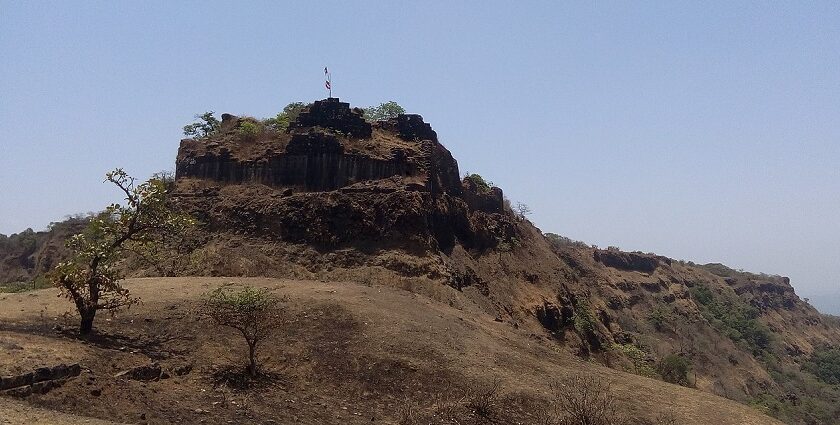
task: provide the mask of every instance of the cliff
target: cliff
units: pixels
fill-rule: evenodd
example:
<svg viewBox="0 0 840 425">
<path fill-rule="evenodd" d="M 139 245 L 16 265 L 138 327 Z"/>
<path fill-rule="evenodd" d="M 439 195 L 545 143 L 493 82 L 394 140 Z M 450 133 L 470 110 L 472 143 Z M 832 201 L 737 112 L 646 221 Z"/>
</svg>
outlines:
<svg viewBox="0 0 840 425">
<path fill-rule="evenodd" d="M 461 182 L 457 163 L 420 115 L 401 115 L 386 121 L 367 123 L 362 116 L 362 112 L 335 98 L 314 102 L 283 132 L 265 130 L 256 137 L 243 137 L 240 130 L 247 120 L 224 114 L 220 133 L 206 139 L 181 141 L 176 164 L 176 189 L 174 198 L 185 208 L 197 214 L 213 229 L 233 229 L 266 238 L 331 246 L 360 243 L 372 240 L 389 240 L 418 248 L 451 249 L 457 240 L 472 247 L 492 247 L 496 237 L 477 224 L 490 220 L 511 233 L 513 218 L 503 207 L 503 193 L 497 188 L 483 194 L 469 184 Z"/>
</svg>

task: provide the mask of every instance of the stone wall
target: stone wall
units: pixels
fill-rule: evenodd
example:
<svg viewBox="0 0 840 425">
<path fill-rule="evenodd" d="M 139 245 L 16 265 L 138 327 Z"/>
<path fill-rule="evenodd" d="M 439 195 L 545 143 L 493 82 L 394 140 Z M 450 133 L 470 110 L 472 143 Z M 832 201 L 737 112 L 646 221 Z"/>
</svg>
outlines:
<svg viewBox="0 0 840 425">
<path fill-rule="evenodd" d="M 362 110 L 357 108 L 350 108 L 348 103 L 342 102 L 337 98 L 330 98 L 314 102 L 301 112 L 295 121 L 290 124 L 289 131 L 293 132 L 298 129 L 312 127 L 320 127 L 333 129 L 352 136 L 362 138 L 367 138 L 371 137 L 372 129 L 371 124 L 364 119 Z"/>
<path fill-rule="evenodd" d="M 0 377 L 0 394 L 6 394 L 16 396 L 26 396 L 33 393 L 46 393 L 51 389 L 60 386 L 69 379 L 78 376 L 81 372 L 81 368 L 79 364 L 67 365 L 62 364 L 52 367 L 42 367 L 30 372 L 25 373 L 20 375 Z"/>
</svg>

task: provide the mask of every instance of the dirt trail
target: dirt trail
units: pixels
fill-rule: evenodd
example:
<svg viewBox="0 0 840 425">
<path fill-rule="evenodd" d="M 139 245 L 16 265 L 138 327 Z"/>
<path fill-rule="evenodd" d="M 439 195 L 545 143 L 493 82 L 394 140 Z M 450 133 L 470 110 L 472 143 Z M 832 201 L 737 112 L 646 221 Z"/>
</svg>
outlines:
<svg viewBox="0 0 840 425">
<path fill-rule="evenodd" d="M 327 424 L 395 424 L 399 400 L 408 394 L 423 400 L 424 391 L 466 381 L 500 380 L 507 395 L 538 400 L 547 397 L 552 381 L 586 372 L 610 382 L 618 404 L 626 414 L 645 417 L 667 412 L 676 416 L 679 424 L 742 425 L 781 424 L 746 406 L 700 391 L 605 368 L 567 354 L 548 339 L 474 311 L 457 309 L 416 294 L 388 287 L 257 278 L 156 278 L 131 280 L 125 285 L 144 302 L 112 319 L 104 314 L 97 318 L 98 330 L 110 338 L 93 345 L 83 344 L 68 335 L 67 327 L 75 326 L 73 318 L 63 316 L 72 306 L 49 289 L 27 294 L 0 294 L 0 341 L 19 349 L 0 349 L 0 374 L 75 360 L 83 366 L 82 375 L 47 394 L 27 397 L 28 404 L 130 423 L 200 422 L 211 423 L 258 423 L 269 418 L 277 423 Z M 289 313 L 294 318 L 279 339 L 262 353 L 266 366 L 282 376 L 280 383 L 252 394 L 220 393 L 208 379 L 219 366 L 241 361 L 240 342 L 233 334 L 216 330 L 195 319 L 192 313 L 200 294 L 227 283 L 266 287 L 290 297 Z M 29 407 L 21 402 L 0 398 L 0 423 L 77 424 L 80 419 Z M 153 382 L 136 382 L 113 378 L 119 371 L 155 360 L 169 368 L 186 361 L 194 367 L 191 374 Z M 102 395 L 90 396 L 92 388 Z"/>
</svg>

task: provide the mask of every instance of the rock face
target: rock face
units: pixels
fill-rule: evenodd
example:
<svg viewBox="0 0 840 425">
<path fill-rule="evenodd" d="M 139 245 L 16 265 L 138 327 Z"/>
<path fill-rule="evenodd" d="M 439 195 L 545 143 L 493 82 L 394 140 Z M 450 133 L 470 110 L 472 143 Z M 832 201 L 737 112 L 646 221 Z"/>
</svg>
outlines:
<svg viewBox="0 0 840 425">
<path fill-rule="evenodd" d="M 179 202 L 215 229 L 235 229 L 259 236 L 297 242 L 332 246 L 368 240 L 408 241 L 426 247 L 448 250 L 458 241 L 470 247 L 492 247 L 499 238 L 513 231 L 513 217 L 505 211 L 502 191 L 497 188 L 482 191 L 461 180 L 457 162 L 437 138 L 437 133 L 418 115 L 403 114 L 388 120 L 371 123 L 364 120 L 361 110 L 331 97 L 309 105 L 289 127 L 287 132 L 266 131 L 251 140 L 240 136 L 239 127 L 250 118 L 239 118 L 225 113 L 220 133 L 205 139 L 186 139 L 181 142 L 176 165 L 176 196 Z"/>
<path fill-rule="evenodd" d="M 259 183 L 276 187 L 290 187 L 300 191 L 331 191 L 360 182 L 385 179 L 396 176 L 413 178 L 432 192 L 460 193 L 461 189 L 457 163 L 451 155 L 438 141 L 435 132 L 417 115 L 404 115 L 372 125 L 364 120 L 360 109 L 350 109 L 348 104 L 333 98 L 313 103 L 290 126 L 288 133 L 266 134 L 267 138 L 255 141 L 243 140 L 236 135 L 242 120 L 225 113 L 221 134 L 209 139 L 182 141 L 176 165 L 176 178 L 195 178 L 226 183 Z"/>
<path fill-rule="evenodd" d="M 595 260 L 609 267 L 631 271 L 637 271 L 645 273 L 650 273 L 654 272 L 661 262 L 670 264 L 671 260 L 667 258 L 659 256 L 608 249 L 609 250 L 595 250 L 594 255 Z"/>
</svg>

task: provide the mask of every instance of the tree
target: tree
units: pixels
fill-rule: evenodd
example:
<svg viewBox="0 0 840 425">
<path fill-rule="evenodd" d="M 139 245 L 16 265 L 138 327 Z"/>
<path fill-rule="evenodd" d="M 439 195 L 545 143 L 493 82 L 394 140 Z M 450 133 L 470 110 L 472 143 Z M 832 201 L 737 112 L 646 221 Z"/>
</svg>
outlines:
<svg viewBox="0 0 840 425">
<path fill-rule="evenodd" d="M 524 220 L 527 216 L 531 214 L 532 212 L 529 206 L 526 204 L 519 202 L 517 202 L 515 207 L 515 211 L 518 217 L 522 220 Z"/>
<path fill-rule="evenodd" d="M 196 138 L 202 138 L 213 134 L 219 130 L 221 124 L 219 120 L 214 116 L 215 112 L 213 111 L 209 111 L 202 114 L 199 114 L 194 117 L 199 120 L 183 127 L 184 135 Z"/>
<path fill-rule="evenodd" d="M 691 362 L 688 358 L 678 354 L 669 354 L 660 361 L 658 366 L 658 370 L 661 376 L 664 381 L 685 386 L 689 386 L 689 377 L 688 375 L 692 367 Z"/>
<path fill-rule="evenodd" d="M 381 104 L 378 106 L 372 106 L 364 109 L 364 118 L 369 121 L 376 121 L 385 120 L 396 117 L 400 114 L 406 113 L 405 109 L 394 101 L 390 101 Z"/>
<path fill-rule="evenodd" d="M 291 122 L 295 121 L 299 115 L 308 105 L 302 102 L 294 102 L 288 104 L 283 108 L 282 112 L 278 113 L 276 117 L 264 120 L 265 125 L 277 131 L 283 131 L 287 130 Z"/>
<path fill-rule="evenodd" d="M 277 297 L 265 289 L 257 289 L 246 287 L 239 291 L 228 290 L 220 288 L 206 295 L 202 308 L 202 314 L 211 319 L 218 325 L 232 328 L 240 332 L 246 341 L 249 351 L 249 361 L 248 372 L 253 377 L 258 376 L 257 350 L 260 343 L 272 335 L 283 323 L 284 312 L 283 303 L 287 302 L 287 297 Z"/>
<path fill-rule="evenodd" d="M 167 206 L 166 184 L 164 180 L 153 178 L 137 186 L 135 179 L 120 168 L 106 174 L 106 181 L 113 183 L 124 193 L 126 205 L 112 204 L 92 219 L 84 231 L 71 237 L 66 243 L 72 254 L 69 259 L 58 264 L 49 276 L 52 283 L 60 289 L 63 296 L 74 302 L 81 319 L 79 334 L 85 336 L 91 333 L 97 311 L 102 310 L 112 311 L 129 306 L 137 302 L 119 282 L 124 278 L 116 266 L 132 246 L 142 246 L 156 243 L 154 236 L 157 233 L 178 232 L 194 224 L 193 219 L 188 216 L 176 213 Z"/>
</svg>

